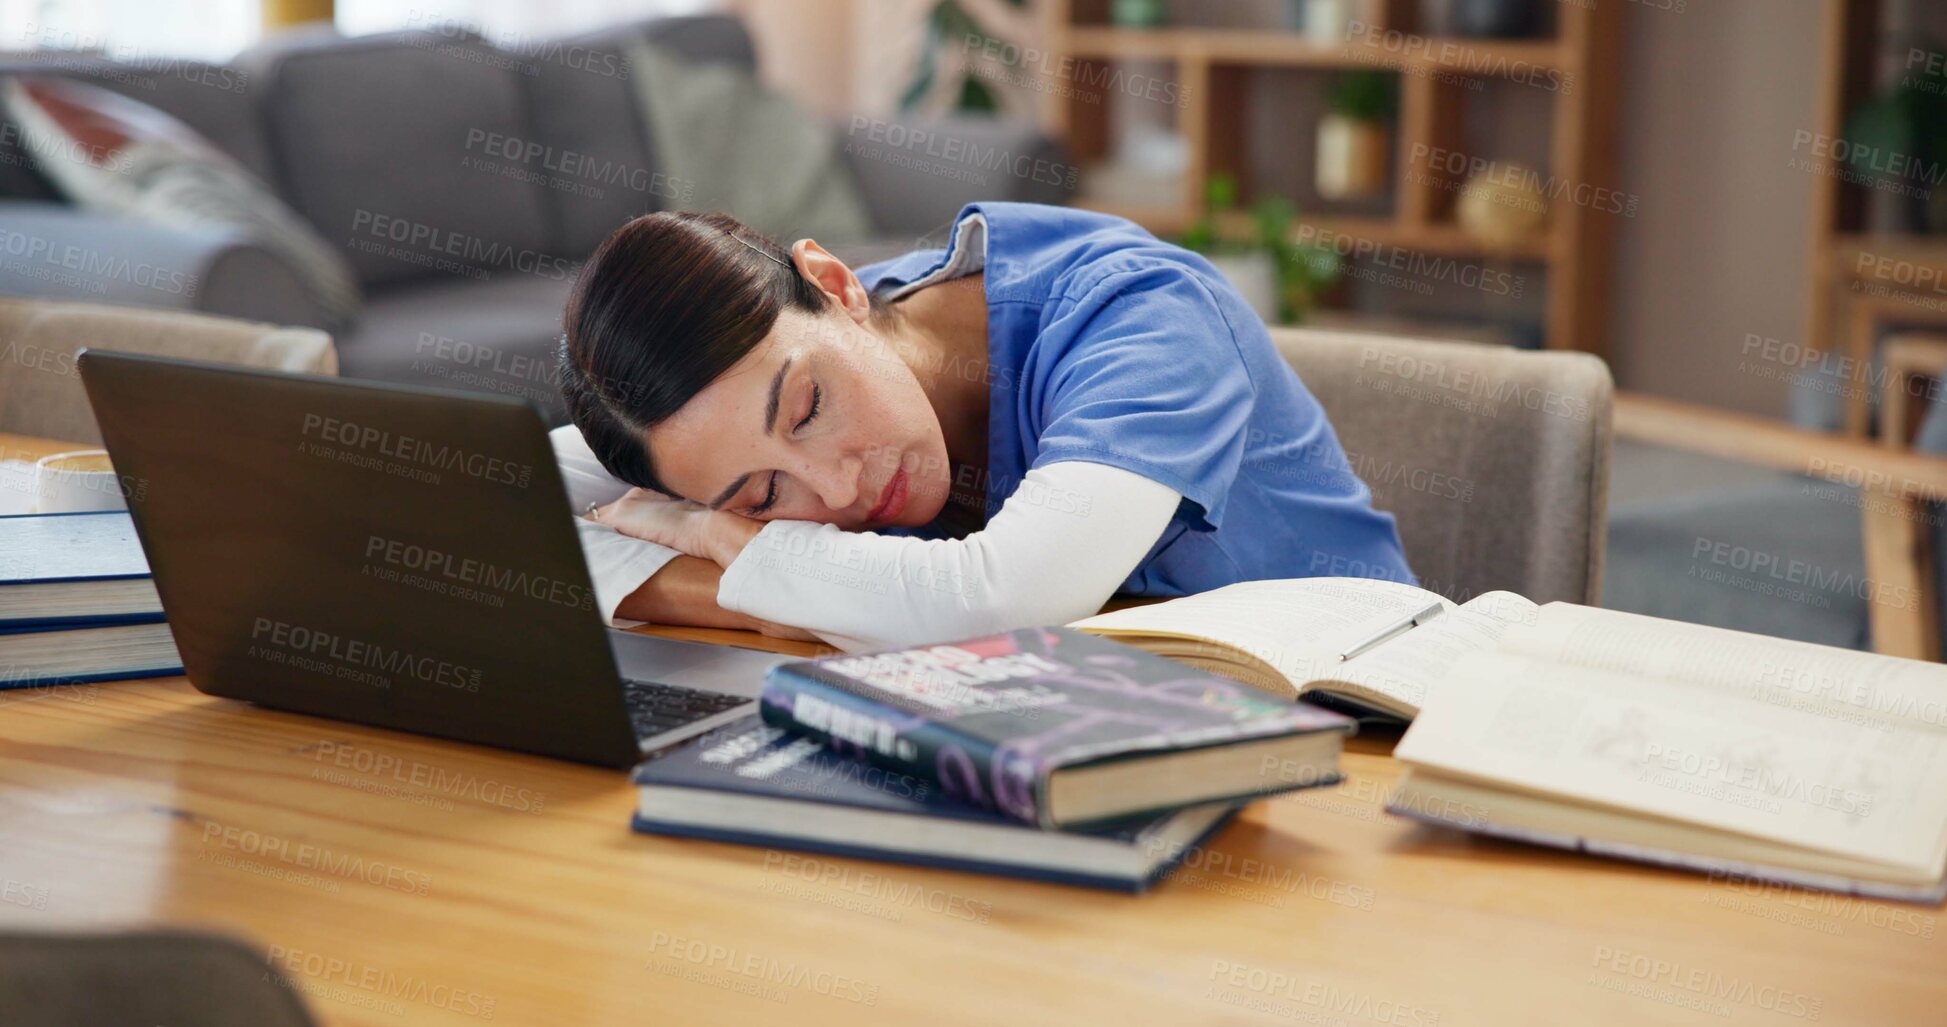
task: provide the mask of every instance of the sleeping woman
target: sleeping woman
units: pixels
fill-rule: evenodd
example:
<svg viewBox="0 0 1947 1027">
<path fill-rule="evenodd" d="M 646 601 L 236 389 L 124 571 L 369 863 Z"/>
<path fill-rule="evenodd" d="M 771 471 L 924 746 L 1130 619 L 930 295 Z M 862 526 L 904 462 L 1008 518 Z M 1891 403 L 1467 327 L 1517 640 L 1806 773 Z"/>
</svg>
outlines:
<svg viewBox="0 0 1947 1027">
<path fill-rule="evenodd" d="M 946 246 L 853 270 L 809 238 L 784 248 L 723 214 L 657 213 L 633 219 L 608 237 L 586 264 L 566 308 L 561 383 L 573 423 L 552 434 L 605 618 L 746 628 L 855 649 L 950 640 L 1093 615 L 1113 593 L 1176 597 L 1246 580 L 1311 576 L 1349 566 L 1412 583 L 1392 515 L 1375 510 L 1319 405 L 1275 348 L 1261 320 L 1208 262 L 1119 218 L 1067 208 L 984 202 L 961 210 Z"/>
</svg>

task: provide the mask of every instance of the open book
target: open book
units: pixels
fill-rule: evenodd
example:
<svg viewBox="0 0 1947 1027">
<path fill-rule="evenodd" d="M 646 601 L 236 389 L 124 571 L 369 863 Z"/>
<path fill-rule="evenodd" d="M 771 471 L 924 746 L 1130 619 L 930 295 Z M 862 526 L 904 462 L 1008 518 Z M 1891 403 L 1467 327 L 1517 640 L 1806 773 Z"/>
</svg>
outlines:
<svg viewBox="0 0 1947 1027">
<path fill-rule="evenodd" d="M 1086 619 L 1073 625 L 1282 694 L 1333 697 L 1414 719 L 1394 755 L 1411 768 L 1388 804 L 1395 814 L 1480 832 L 1609 856 L 1881 897 L 1939 902 L 1947 892 L 1947 666 L 1562 603 L 1539 606 L 1509 592 L 1484 593 L 1345 661 L 1340 653 L 1439 597 L 1398 583 L 1355 578 L 1251 582 Z"/>
<path fill-rule="evenodd" d="M 1458 606 L 1429 591 L 1401 583 L 1361 578 L 1307 578 L 1244 582 L 1190 596 L 1095 616 L 1069 624 L 1278 694 L 1335 700 L 1337 704 L 1412 720 L 1428 694 L 1463 656 L 1493 648 L 1511 626 L 1535 621 L 1537 605 L 1511 592 L 1488 592 Z M 1443 605 L 1443 613 L 1345 660 L 1340 655 L 1436 602 Z"/>
<path fill-rule="evenodd" d="M 1411 768 L 1387 807 L 1400 815 L 1521 840 L 1709 872 L 1889 898 L 1939 902 L 1947 891 L 1947 666 L 1555 602 L 1541 608 L 1534 624 L 1508 632 L 1496 650 L 1467 656 L 1431 694 L 1394 755 Z"/>
</svg>

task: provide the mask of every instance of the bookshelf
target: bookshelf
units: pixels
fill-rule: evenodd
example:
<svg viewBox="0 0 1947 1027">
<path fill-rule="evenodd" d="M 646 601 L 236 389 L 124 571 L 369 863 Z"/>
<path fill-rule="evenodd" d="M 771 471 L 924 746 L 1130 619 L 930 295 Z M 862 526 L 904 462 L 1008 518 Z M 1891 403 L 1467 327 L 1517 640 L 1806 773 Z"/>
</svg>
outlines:
<svg viewBox="0 0 1947 1027">
<path fill-rule="evenodd" d="M 1809 240 L 1806 339 L 1809 349 L 1844 356 L 1844 433 L 1864 438 L 1871 428 L 1870 405 L 1877 377 L 1869 369 L 1878 337 L 1891 326 L 1947 328 L 1947 236 L 1874 229 L 1868 209 L 1871 190 L 1868 184 L 1841 176 L 1835 148 L 1809 152 L 1802 155 L 1814 175 L 1812 224 Z M 1887 24 L 1887 5 L 1877 0 L 1822 0 L 1821 48 L 1814 130 L 1821 139 L 1844 141 L 1847 116 L 1882 84 L 1875 73 Z M 1939 168 L 1920 168 L 1908 176 L 1912 183 L 1929 184 Z"/>
<path fill-rule="evenodd" d="M 1545 166 L 1537 169 L 1551 185 L 1613 188 L 1616 71 L 1620 55 L 1620 0 L 1553 3 L 1553 34 L 1533 39 L 1434 38 L 1417 34 L 1412 0 L 1365 0 L 1354 20 L 1370 29 L 1326 44 L 1291 29 L 1203 27 L 1123 28 L 1109 23 L 1110 0 L 1048 0 L 1046 29 L 1051 51 L 1070 71 L 1065 89 L 1044 107 L 1048 126 L 1085 168 L 1112 152 L 1113 106 L 1131 98 L 1085 84 L 1105 80 L 1120 61 L 1163 62 L 1182 91 L 1175 124 L 1188 156 L 1180 183 L 1167 200 L 1136 204 L 1079 196 L 1077 204 L 1125 216 L 1164 236 L 1181 231 L 1199 217 L 1210 176 L 1221 172 L 1237 178 L 1247 196 L 1254 192 L 1248 154 L 1253 141 L 1247 122 L 1253 76 L 1267 73 L 1377 70 L 1397 76 L 1399 105 L 1392 127 L 1393 180 L 1388 213 L 1307 212 L 1295 232 L 1337 233 L 1366 242 L 1439 257 L 1537 265 L 1542 277 L 1542 342 L 1549 348 L 1604 353 L 1609 242 L 1616 214 L 1555 196 L 1544 232 L 1518 242 L 1494 246 L 1465 231 L 1453 217 L 1460 182 L 1432 160 L 1413 162 L 1409 155 L 1464 151 L 1470 80 L 1546 72 L 1569 86 L 1550 92 Z"/>
</svg>

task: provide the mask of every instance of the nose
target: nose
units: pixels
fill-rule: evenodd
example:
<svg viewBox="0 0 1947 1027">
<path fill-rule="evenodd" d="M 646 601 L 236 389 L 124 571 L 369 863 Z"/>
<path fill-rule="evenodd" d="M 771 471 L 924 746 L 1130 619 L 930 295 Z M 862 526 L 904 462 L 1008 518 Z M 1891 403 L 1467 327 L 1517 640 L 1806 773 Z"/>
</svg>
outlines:
<svg viewBox="0 0 1947 1027">
<path fill-rule="evenodd" d="M 862 493 L 862 477 L 863 461 L 855 456 L 846 456 L 835 459 L 817 460 L 811 459 L 803 460 L 797 475 L 820 499 L 833 512 L 846 510 L 858 502 Z"/>
</svg>

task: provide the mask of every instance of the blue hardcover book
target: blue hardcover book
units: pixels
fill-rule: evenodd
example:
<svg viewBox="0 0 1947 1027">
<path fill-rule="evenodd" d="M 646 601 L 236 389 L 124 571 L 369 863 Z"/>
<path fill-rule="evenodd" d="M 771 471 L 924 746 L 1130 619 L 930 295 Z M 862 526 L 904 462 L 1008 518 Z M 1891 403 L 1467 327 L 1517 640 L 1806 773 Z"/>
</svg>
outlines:
<svg viewBox="0 0 1947 1027">
<path fill-rule="evenodd" d="M 1210 804 L 1070 831 L 1045 831 L 951 799 L 931 782 L 838 756 L 817 742 L 763 723 L 754 715 L 724 727 L 639 766 L 632 776 L 640 798 L 632 826 L 638 831 L 996 874 L 1139 892 L 1156 882 L 1236 812 L 1235 804 Z"/>
<path fill-rule="evenodd" d="M 47 628 L 0 625 L 0 689 L 9 689 L 179 675 L 184 669 L 168 625 L 158 620 L 145 622 Z"/>
<path fill-rule="evenodd" d="M 767 674 L 759 708 L 766 722 L 818 739 L 839 753 L 936 783 L 950 796 L 1047 829 L 1210 802 L 1237 800 L 1337 782 L 1341 740 L 1357 726 L 1346 716 L 1279 697 L 1100 636 L 1062 627 L 1025 628 L 967 641 L 864 654 L 848 654 L 775 666 Z"/>
<path fill-rule="evenodd" d="M 155 622 L 163 619 L 160 602 L 129 513 L 117 512 L 0 516 L 0 626 L 47 628 L 59 626 Z"/>
</svg>

